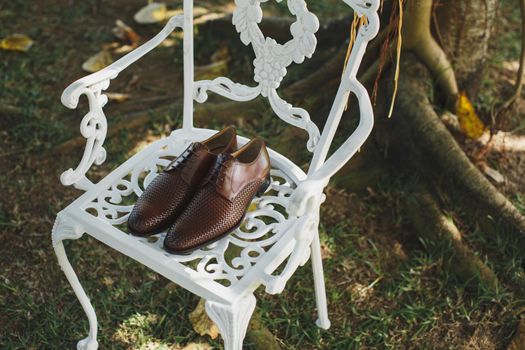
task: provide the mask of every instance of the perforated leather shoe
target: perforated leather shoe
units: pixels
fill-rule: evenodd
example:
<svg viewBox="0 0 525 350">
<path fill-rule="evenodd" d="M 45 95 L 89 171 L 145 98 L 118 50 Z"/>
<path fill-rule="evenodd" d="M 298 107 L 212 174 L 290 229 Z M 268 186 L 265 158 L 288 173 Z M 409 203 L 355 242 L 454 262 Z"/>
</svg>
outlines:
<svg viewBox="0 0 525 350">
<path fill-rule="evenodd" d="M 183 210 L 193 196 L 216 162 L 218 155 L 224 152 L 232 152 L 236 150 L 237 146 L 236 130 L 232 127 L 228 127 L 205 141 L 192 143 L 183 153 L 167 166 L 165 170 L 154 179 L 137 201 L 128 219 L 128 228 L 131 233 L 140 236 L 146 236 L 157 233 L 169 227 Z"/>
<path fill-rule="evenodd" d="M 177 254 L 186 254 L 200 247 L 215 241 L 230 233 L 240 225 L 251 202 L 255 196 L 263 194 L 270 184 L 270 159 L 264 143 L 261 139 L 254 139 L 239 150 L 232 154 L 220 154 L 210 174 L 205 180 L 202 188 L 197 191 L 194 197 L 167 233 L 164 243 L 166 251 Z"/>
</svg>

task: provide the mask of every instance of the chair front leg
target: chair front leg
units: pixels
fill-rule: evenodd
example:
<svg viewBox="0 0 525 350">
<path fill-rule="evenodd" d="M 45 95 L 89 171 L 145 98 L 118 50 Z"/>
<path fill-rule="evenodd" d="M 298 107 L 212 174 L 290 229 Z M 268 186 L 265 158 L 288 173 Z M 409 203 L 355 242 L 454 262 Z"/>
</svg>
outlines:
<svg viewBox="0 0 525 350">
<path fill-rule="evenodd" d="M 311 246 L 311 258 L 314 280 L 314 284 L 318 317 L 316 323 L 318 327 L 325 329 L 330 328 L 330 322 L 328 317 L 327 300 L 326 296 L 324 274 L 322 262 L 321 249 L 318 230 L 314 236 Z"/>
<path fill-rule="evenodd" d="M 52 234 L 53 246 L 59 264 L 82 306 L 88 318 L 89 324 L 89 332 L 88 336 L 77 343 L 77 350 L 95 350 L 98 348 L 97 335 L 97 318 L 93 307 L 89 299 L 81 285 L 76 274 L 73 269 L 67 257 L 63 243 L 63 239 L 77 239 L 81 237 L 84 231 L 69 218 L 63 214 L 59 214 L 56 219 Z"/>
<path fill-rule="evenodd" d="M 225 304 L 213 301 L 206 301 L 205 308 L 208 315 L 217 326 L 225 343 L 224 350 L 242 350 L 244 337 L 245 337 L 248 325 L 256 305 L 256 300 L 253 294 L 249 294 L 232 304 Z"/>
</svg>

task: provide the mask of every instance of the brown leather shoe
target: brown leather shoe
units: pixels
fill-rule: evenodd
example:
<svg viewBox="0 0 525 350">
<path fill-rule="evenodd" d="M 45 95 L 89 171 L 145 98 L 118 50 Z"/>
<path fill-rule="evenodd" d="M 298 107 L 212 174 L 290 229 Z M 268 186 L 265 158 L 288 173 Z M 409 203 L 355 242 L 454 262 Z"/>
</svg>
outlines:
<svg viewBox="0 0 525 350">
<path fill-rule="evenodd" d="M 164 241 L 164 246 L 167 251 L 177 254 L 186 254 L 193 250 L 217 240 L 230 233 L 240 225 L 249 206 L 255 195 L 264 193 L 270 184 L 270 160 L 264 142 L 260 139 L 254 139 L 239 150 L 232 154 L 220 154 L 210 175 L 205 181 L 202 188 L 197 191 L 194 197 L 169 230 Z"/>
<path fill-rule="evenodd" d="M 154 179 L 137 201 L 128 219 L 128 229 L 133 235 L 146 236 L 157 233 L 169 227 L 183 210 L 215 163 L 218 155 L 224 152 L 233 152 L 237 147 L 236 129 L 232 127 L 228 127 L 205 141 L 192 143 L 183 153 L 167 166 L 165 170 Z"/>
</svg>

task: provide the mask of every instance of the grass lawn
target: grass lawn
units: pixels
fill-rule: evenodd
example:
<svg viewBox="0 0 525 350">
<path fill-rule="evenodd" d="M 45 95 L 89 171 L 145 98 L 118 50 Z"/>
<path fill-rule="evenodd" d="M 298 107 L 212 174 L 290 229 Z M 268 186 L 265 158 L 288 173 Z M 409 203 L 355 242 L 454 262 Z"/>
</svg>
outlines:
<svg viewBox="0 0 525 350">
<path fill-rule="evenodd" d="M 497 292 L 468 288 L 447 272 L 447 261 L 443 253 L 429 253 L 424 242 L 415 238 L 400 209 L 399 199 L 408 195 L 396 175 L 384 177 L 375 187 L 361 193 L 352 193 L 330 186 L 323 208 L 321 234 L 332 328 L 326 332 L 315 327 L 315 303 L 310 265 L 300 268 L 280 296 L 266 295 L 262 289 L 257 292 L 258 308 L 265 325 L 287 349 L 504 349 L 508 343 L 525 308 L 525 277 L 523 255 L 511 238 L 489 237 L 477 231 L 468 237 L 469 242 L 502 280 L 502 288 Z M 77 164 L 82 152 L 82 147 L 57 151 L 58 146 L 78 136 L 78 126 L 86 107 L 84 103 L 75 111 L 66 110 L 59 102 L 61 91 L 69 83 L 86 74 L 81 69 L 82 62 L 114 40 L 111 31 L 117 18 L 130 25 L 145 39 L 160 30 L 160 25 L 141 26 L 133 22 L 133 14 L 147 1 L 137 0 L 105 2 L 97 9 L 97 1 L 42 1 L 14 0 L 0 4 L 0 39 L 12 33 L 26 33 L 36 42 L 27 53 L 0 51 L 0 105 L 15 107 L 17 113 L 0 113 L 0 349 L 73 349 L 78 340 L 87 336 L 87 319 L 57 263 L 51 245 L 51 229 L 56 213 L 78 196 L 80 191 L 61 186 L 58 179 L 61 172 Z M 222 340 L 199 336 L 192 328 L 187 315 L 197 306 L 198 298 L 128 258 L 85 235 L 82 239 L 65 244 L 69 257 L 97 311 L 101 349 L 179 349 L 192 342 L 208 343 L 215 348 L 222 348 Z M 176 37 L 174 46 L 159 48 L 113 82 L 109 91 L 129 93 L 133 98 L 124 104 L 110 102 L 106 111 L 110 126 L 131 120 L 133 110 L 150 115 L 151 119 L 143 128 L 128 130 L 124 128 L 107 140 L 108 161 L 91 172 L 94 178 L 102 177 L 148 142 L 164 136 L 180 124 L 181 67 L 180 43 Z M 266 138 L 271 146 L 285 153 L 291 144 L 282 142 L 283 124 L 276 116 L 261 112 L 254 120 L 238 121 L 239 133 L 252 137 L 258 133 Z M 213 51 L 229 43 L 223 38 L 208 43 L 208 38 L 198 37 L 196 59 L 204 65 Z M 252 61 L 248 55 L 231 53 L 234 62 L 229 69 L 235 74 L 245 73 Z M 332 17 L 337 7 L 311 1 L 312 7 L 324 18 Z M 223 9 L 229 1 L 210 1 L 200 4 Z M 306 164 L 308 153 L 298 150 L 293 156 L 302 164 Z M 211 115 L 207 127 L 221 127 Z M 515 15 L 501 15 L 507 21 L 520 21 Z M 501 44 L 512 46 L 517 39 L 512 36 Z M 457 217 L 458 221 L 468 226 L 468 217 Z M 176 8 L 181 1 L 168 1 L 170 7 Z M 303 71 L 297 68 L 289 73 L 294 77 Z M 246 48 L 233 45 L 242 53 L 249 53 Z M 167 108 L 159 112 L 160 100 Z M 510 6 L 510 0 L 505 0 L 502 6 Z M 274 10 L 283 10 L 280 3 Z"/>
</svg>

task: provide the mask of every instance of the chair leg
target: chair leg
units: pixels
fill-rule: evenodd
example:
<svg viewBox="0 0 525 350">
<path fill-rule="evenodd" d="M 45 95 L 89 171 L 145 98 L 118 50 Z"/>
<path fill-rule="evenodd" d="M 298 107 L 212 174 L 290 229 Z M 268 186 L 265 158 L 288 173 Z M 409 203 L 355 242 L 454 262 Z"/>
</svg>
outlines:
<svg viewBox="0 0 525 350">
<path fill-rule="evenodd" d="M 242 350 L 243 346 L 243 341 L 246 334 L 247 328 L 252 315 L 255 308 L 256 300 L 253 294 L 249 294 L 233 304 L 224 304 L 213 301 L 206 301 L 205 308 L 208 315 L 215 323 L 218 327 L 225 344 L 224 349 L 227 350 Z"/>
<path fill-rule="evenodd" d="M 98 343 L 96 339 L 97 335 L 97 318 L 93 307 L 90 301 L 82 287 L 67 257 L 62 241 L 58 241 L 54 246 L 55 253 L 57 257 L 58 262 L 72 287 L 86 314 L 89 321 L 89 336 L 81 340 L 77 344 L 77 350 L 96 350 L 98 347 Z"/>
<path fill-rule="evenodd" d="M 322 262 L 320 241 L 318 232 L 315 232 L 311 247 L 311 257 L 314 280 L 318 318 L 316 322 L 317 326 L 324 329 L 330 328 L 330 322 L 328 317 L 327 300 L 326 296 L 324 275 Z"/>
</svg>

